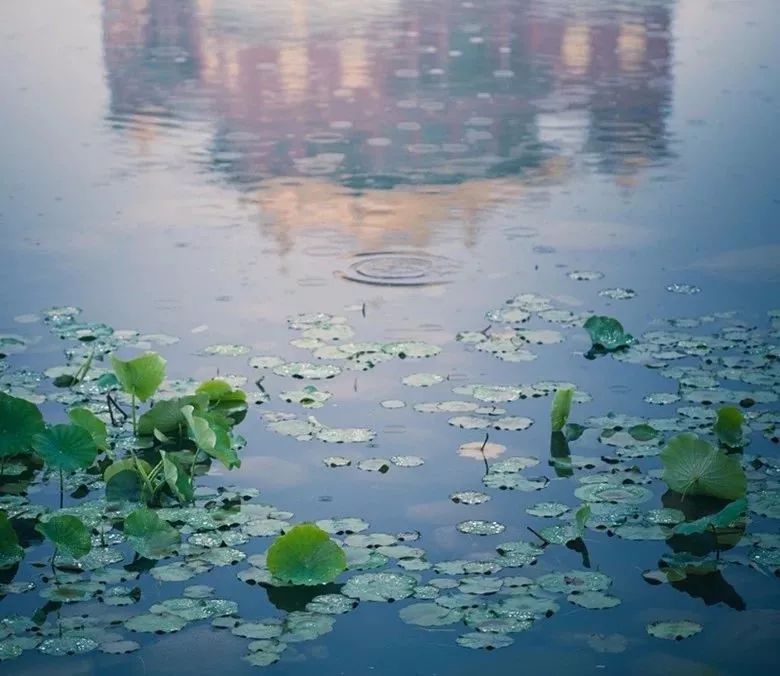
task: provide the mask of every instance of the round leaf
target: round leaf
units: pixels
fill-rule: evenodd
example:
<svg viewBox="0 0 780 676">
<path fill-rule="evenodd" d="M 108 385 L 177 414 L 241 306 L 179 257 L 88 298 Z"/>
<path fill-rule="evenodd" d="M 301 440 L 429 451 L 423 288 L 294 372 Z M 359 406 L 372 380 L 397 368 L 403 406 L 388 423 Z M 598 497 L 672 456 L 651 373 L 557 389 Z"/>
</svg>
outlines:
<svg viewBox="0 0 780 676">
<path fill-rule="evenodd" d="M 34 436 L 44 430 L 44 423 L 43 418 L 37 406 L 23 399 L 17 398 L 0 392 L 0 459 L 29 451 Z"/>
<path fill-rule="evenodd" d="M 76 559 L 83 557 L 91 551 L 91 541 L 90 532 L 80 519 L 67 513 L 49 518 L 47 521 L 38 523 L 35 528 L 39 532 L 54 543 L 57 548 L 63 550 L 69 555 Z"/>
<path fill-rule="evenodd" d="M 158 353 L 148 352 L 130 361 L 124 361 L 112 356 L 112 365 L 115 373 L 124 391 L 135 396 L 143 402 L 152 397 L 164 379 L 166 362 Z"/>
<path fill-rule="evenodd" d="M 312 585 L 323 584 L 333 581 L 346 567 L 346 554 L 336 543 L 331 541 L 327 533 L 313 524 L 300 524 L 278 538 L 268 550 L 267 561 L 268 568 L 275 577 L 282 581 L 296 585 Z"/>
<path fill-rule="evenodd" d="M 97 447 L 90 433 L 79 425 L 55 425 L 34 436 L 32 444 L 37 454 L 52 468 L 70 471 L 89 467 L 93 462 L 97 454 Z"/>
</svg>

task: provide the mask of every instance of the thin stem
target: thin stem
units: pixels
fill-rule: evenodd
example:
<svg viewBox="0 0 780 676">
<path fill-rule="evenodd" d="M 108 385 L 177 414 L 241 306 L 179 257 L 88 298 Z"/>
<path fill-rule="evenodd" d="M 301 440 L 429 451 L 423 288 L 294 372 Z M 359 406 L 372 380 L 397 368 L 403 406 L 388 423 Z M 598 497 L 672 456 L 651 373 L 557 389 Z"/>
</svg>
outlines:
<svg viewBox="0 0 780 676">
<path fill-rule="evenodd" d="M 4 473 L 5 463 L 6 463 L 6 459 L 4 456 L 0 461 L 0 477 L 2 477 Z"/>
<path fill-rule="evenodd" d="M 58 548 L 59 547 L 55 546 L 50 562 L 50 566 L 54 580 L 58 582 L 57 574 L 55 566 L 55 560 L 58 552 Z"/>
<path fill-rule="evenodd" d="M 64 505 L 64 485 L 63 472 L 61 467 L 59 470 L 59 478 L 60 500 L 60 509 L 62 509 Z"/>
<path fill-rule="evenodd" d="M 116 427 L 117 425 L 116 419 L 115 419 L 112 406 L 112 401 L 110 393 L 106 393 L 106 398 L 108 410 L 112 427 Z"/>
<path fill-rule="evenodd" d="M 487 432 L 482 445 L 480 451 L 482 455 L 486 470 L 486 476 L 490 470 L 488 462 L 484 452 L 487 442 L 488 444 L 489 435 Z"/>
<path fill-rule="evenodd" d="M 527 526 L 527 529 L 543 542 L 545 547 L 550 544 L 550 541 L 548 540 L 538 532 L 529 526 Z"/>
<path fill-rule="evenodd" d="M 132 397 L 132 420 L 133 432 L 134 436 L 137 436 L 137 430 L 136 407 L 136 396 L 133 392 Z"/>
</svg>

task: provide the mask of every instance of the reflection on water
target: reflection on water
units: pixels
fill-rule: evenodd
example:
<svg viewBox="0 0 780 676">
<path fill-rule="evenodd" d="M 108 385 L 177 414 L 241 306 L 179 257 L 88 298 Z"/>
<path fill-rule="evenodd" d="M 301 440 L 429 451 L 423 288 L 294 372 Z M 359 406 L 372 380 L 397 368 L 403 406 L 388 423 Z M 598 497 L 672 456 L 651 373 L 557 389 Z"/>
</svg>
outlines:
<svg viewBox="0 0 780 676">
<path fill-rule="evenodd" d="M 273 211 L 287 224 L 294 220 L 288 212 L 317 198 L 325 180 L 345 187 L 345 195 L 405 185 L 456 184 L 475 178 L 521 177 L 525 182 L 564 181 L 573 173 L 598 172 L 630 186 L 645 167 L 663 163 L 669 155 L 666 121 L 671 99 L 671 0 L 624 3 L 498 0 L 476 3 L 447 0 L 384 0 L 377 2 L 294 0 L 283 3 L 237 0 L 105 0 L 103 18 L 105 60 L 110 93 L 109 122 L 134 144 L 138 157 L 147 156 L 157 144 L 179 140 L 183 126 L 192 134 L 186 149 L 190 160 L 208 168 Z M 351 203 L 328 202 L 322 220 L 356 217 L 326 210 L 349 211 Z M 477 190 L 463 199 L 477 208 L 491 190 Z M 306 177 L 305 181 L 272 181 L 274 177 Z"/>
</svg>

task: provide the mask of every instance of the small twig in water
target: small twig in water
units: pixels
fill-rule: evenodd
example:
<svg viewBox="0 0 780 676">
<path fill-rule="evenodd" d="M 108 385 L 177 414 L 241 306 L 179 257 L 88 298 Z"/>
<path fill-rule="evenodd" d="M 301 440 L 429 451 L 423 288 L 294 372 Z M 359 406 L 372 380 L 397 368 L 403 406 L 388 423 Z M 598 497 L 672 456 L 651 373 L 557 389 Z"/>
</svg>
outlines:
<svg viewBox="0 0 780 676">
<path fill-rule="evenodd" d="M 527 529 L 543 542 L 543 547 L 545 547 L 549 545 L 551 541 L 548 540 L 538 532 L 536 530 L 529 526 L 527 526 Z"/>
</svg>

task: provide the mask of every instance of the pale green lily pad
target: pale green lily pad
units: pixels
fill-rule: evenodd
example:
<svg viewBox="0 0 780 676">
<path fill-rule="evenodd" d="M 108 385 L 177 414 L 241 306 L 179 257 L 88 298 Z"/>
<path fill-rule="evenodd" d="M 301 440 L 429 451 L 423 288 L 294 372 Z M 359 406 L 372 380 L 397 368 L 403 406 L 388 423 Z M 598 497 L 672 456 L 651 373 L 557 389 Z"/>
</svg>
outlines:
<svg viewBox="0 0 780 676">
<path fill-rule="evenodd" d="M 162 615 L 175 615 L 189 622 L 221 616 L 233 615 L 238 612 L 238 604 L 232 601 L 220 599 L 185 598 L 168 599 L 153 605 L 148 609 L 152 613 Z"/>
<path fill-rule="evenodd" d="M 417 584 L 416 579 L 408 575 L 396 573 L 365 573 L 354 576 L 347 581 L 342 590 L 343 595 L 363 601 L 392 602 L 411 596 Z"/>
<path fill-rule="evenodd" d="M 316 597 L 306 605 L 306 610 L 313 613 L 332 615 L 337 615 L 347 613 L 357 607 L 358 602 L 341 594 L 326 594 Z"/>
<path fill-rule="evenodd" d="M 246 345 L 234 344 L 213 344 L 202 349 L 201 354 L 212 356 L 228 356 L 233 357 L 246 355 L 250 352 L 250 348 Z"/>
<path fill-rule="evenodd" d="M 507 527 L 503 524 L 495 521 L 473 520 L 467 520 L 457 524 L 457 530 L 463 533 L 467 534 L 484 536 L 489 535 L 496 535 L 502 533 Z"/>
<path fill-rule="evenodd" d="M 368 529 L 369 524 L 362 519 L 354 517 L 347 517 L 349 518 L 329 519 L 320 520 L 316 522 L 316 526 L 328 533 L 336 535 L 347 535 L 364 531 Z"/>
<path fill-rule="evenodd" d="M 284 360 L 276 356 L 256 356 L 249 359 L 249 364 L 252 368 L 259 369 L 272 369 L 285 363 Z"/>
<path fill-rule="evenodd" d="M 408 624 L 426 627 L 451 625 L 463 620 L 463 612 L 457 609 L 448 609 L 434 603 L 417 603 L 402 608 L 399 612 L 401 619 Z"/>
<path fill-rule="evenodd" d="M 440 383 L 444 381 L 444 377 L 440 375 L 431 373 L 416 373 L 402 378 L 402 383 L 407 386 L 414 387 L 429 387 Z"/>
<path fill-rule="evenodd" d="M 527 429 L 533 425 L 533 420 L 530 418 L 519 416 L 506 416 L 492 422 L 491 426 L 497 430 L 514 431 L 521 431 Z"/>
<path fill-rule="evenodd" d="M 602 573 L 595 571 L 572 570 L 565 572 L 555 572 L 546 574 L 537 578 L 537 584 L 546 591 L 554 593 L 567 593 L 591 591 L 605 591 L 612 584 L 612 578 Z"/>
<path fill-rule="evenodd" d="M 124 624 L 127 629 L 134 632 L 143 633 L 154 633 L 159 634 L 172 633 L 182 630 L 186 625 L 188 621 L 178 615 L 148 613 L 135 616 L 125 621 Z"/>
<path fill-rule="evenodd" d="M 273 371 L 276 375 L 290 377 L 298 379 L 307 379 L 311 380 L 328 379 L 332 378 L 341 373 L 342 369 L 336 365 L 328 364 L 315 364 L 304 362 L 289 362 L 274 367 Z"/>
<path fill-rule="evenodd" d="M 512 541 L 499 544 L 496 549 L 500 556 L 498 562 L 505 566 L 514 567 L 520 567 L 534 564 L 539 556 L 545 551 L 541 548 L 524 541 Z"/>
<path fill-rule="evenodd" d="M 242 622 L 238 624 L 231 629 L 232 634 L 243 638 L 260 639 L 269 639 L 276 638 L 282 635 L 284 629 L 281 621 L 275 618 L 269 618 L 269 619 L 256 622 Z"/>
<path fill-rule="evenodd" d="M 483 477 L 483 484 L 488 487 L 503 490 L 515 490 L 525 492 L 531 492 L 541 490 L 546 487 L 550 480 L 545 477 L 541 477 L 527 478 L 519 474 L 501 473 L 494 473 L 492 470 Z"/>
<path fill-rule="evenodd" d="M 399 342 L 389 343 L 382 346 L 382 350 L 388 354 L 402 358 L 427 358 L 435 356 L 441 352 L 441 348 L 435 345 L 419 341 L 411 341 L 409 342 Z"/>
<path fill-rule="evenodd" d="M 646 626 L 647 633 L 654 637 L 669 640 L 673 640 L 678 641 L 696 635 L 702 631 L 702 625 L 696 622 L 689 620 L 680 620 L 676 621 L 658 621 L 650 623 Z"/>
<path fill-rule="evenodd" d="M 371 441 L 375 436 L 374 432 L 367 428 L 329 428 L 321 427 L 315 434 L 316 438 L 327 443 L 363 443 Z"/>
<path fill-rule="evenodd" d="M 570 507 L 562 503 L 546 502 L 539 502 L 525 509 L 525 512 L 533 516 L 548 518 L 556 518 L 562 516 L 569 511 Z"/>
<path fill-rule="evenodd" d="M 488 427 L 491 421 L 485 418 L 481 418 L 474 416 L 456 416 L 448 419 L 448 424 L 463 429 L 484 429 Z"/>
<path fill-rule="evenodd" d="M 370 459 L 361 460 L 356 467 L 364 471 L 386 473 L 389 469 L 391 464 L 389 460 L 384 458 L 368 458 Z"/>
<path fill-rule="evenodd" d="M 283 636 L 283 641 L 291 643 L 309 641 L 317 638 L 332 631 L 335 620 L 333 616 L 301 611 L 290 612 L 284 621 L 285 628 Z"/>
<path fill-rule="evenodd" d="M 751 493 L 749 497 L 749 507 L 751 511 L 762 516 L 775 519 L 780 519 L 780 492 L 771 490 L 763 490 L 755 493 Z"/>
<path fill-rule="evenodd" d="M 329 392 L 321 391 L 313 386 L 308 386 L 301 390 L 280 392 L 279 396 L 282 400 L 291 403 L 295 403 L 307 408 L 321 408 L 333 395 Z"/>
<path fill-rule="evenodd" d="M 391 456 L 390 460 L 395 466 L 410 468 L 422 466 L 424 464 L 424 460 L 418 456 L 406 455 L 399 455 L 395 456 Z"/>
<path fill-rule="evenodd" d="M 140 649 L 141 646 L 137 642 L 129 640 L 122 640 L 118 641 L 114 641 L 101 643 L 99 647 L 100 651 L 107 654 L 117 655 L 130 653 Z"/>
<path fill-rule="evenodd" d="M 626 300 L 634 298 L 636 296 L 636 292 L 632 289 L 628 288 L 614 287 L 616 288 L 609 288 L 599 291 L 599 296 L 606 297 L 615 300 Z"/>
<path fill-rule="evenodd" d="M 631 484 L 624 485 L 610 482 L 611 483 L 595 483 L 582 485 L 574 491 L 575 496 L 583 501 L 590 502 L 603 502 L 633 504 L 640 504 L 651 499 L 653 495 L 652 491 L 642 486 Z"/>
<path fill-rule="evenodd" d="M 673 534 L 672 529 L 656 524 L 632 523 L 625 523 L 618 526 L 614 529 L 614 533 L 621 538 L 629 540 L 655 540 L 660 541 L 668 539 Z"/>
<path fill-rule="evenodd" d="M 403 408 L 407 405 L 404 401 L 400 400 L 385 400 L 379 403 L 383 408 L 388 409 L 398 409 Z"/>
<path fill-rule="evenodd" d="M 604 277 L 604 273 L 597 271 L 590 271 L 575 270 L 566 274 L 571 279 L 577 281 L 593 281 L 602 279 Z"/>
<path fill-rule="evenodd" d="M 460 646 L 473 649 L 482 649 L 490 651 L 511 645 L 514 641 L 511 637 L 500 633 L 476 632 L 464 634 L 458 637 L 457 642 Z"/>
<path fill-rule="evenodd" d="M 45 654 L 55 656 L 61 656 L 83 654 L 93 651 L 98 647 L 98 643 L 94 640 L 88 637 L 69 636 L 60 638 L 47 638 L 38 645 L 38 650 Z"/>
<path fill-rule="evenodd" d="M 484 576 L 470 576 L 462 579 L 459 584 L 459 592 L 464 594 L 475 595 L 491 595 L 500 591 L 503 585 L 503 581 L 501 578 Z"/>
<path fill-rule="evenodd" d="M 54 543 L 56 547 L 64 551 L 75 559 L 85 556 L 91 549 L 91 541 L 90 532 L 80 519 L 69 514 L 62 514 L 49 517 L 46 521 L 39 522 L 34 528 Z"/>
<path fill-rule="evenodd" d="M 348 458 L 341 456 L 329 456 L 323 459 L 323 463 L 327 466 L 332 468 L 339 467 L 343 467 L 350 466 L 352 461 Z"/>
<path fill-rule="evenodd" d="M 587 590 L 582 592 L 572 592 L 567 597 L 568 601 L 576 605 L 589 609 L 605 609 L 615 607 L 621 603 L 620 599 L 614 596 L 598 591 L 593 591 Z"/>
<path fill-rule="evenodd" d="M 481 492 L 473 491 L 459 491 L 461 492 L 456 492 L 450 495 L 450 500 L 456 504 L 475 505 L 481 504 L 490 500 L 490 496 Z"/>
</svg>

